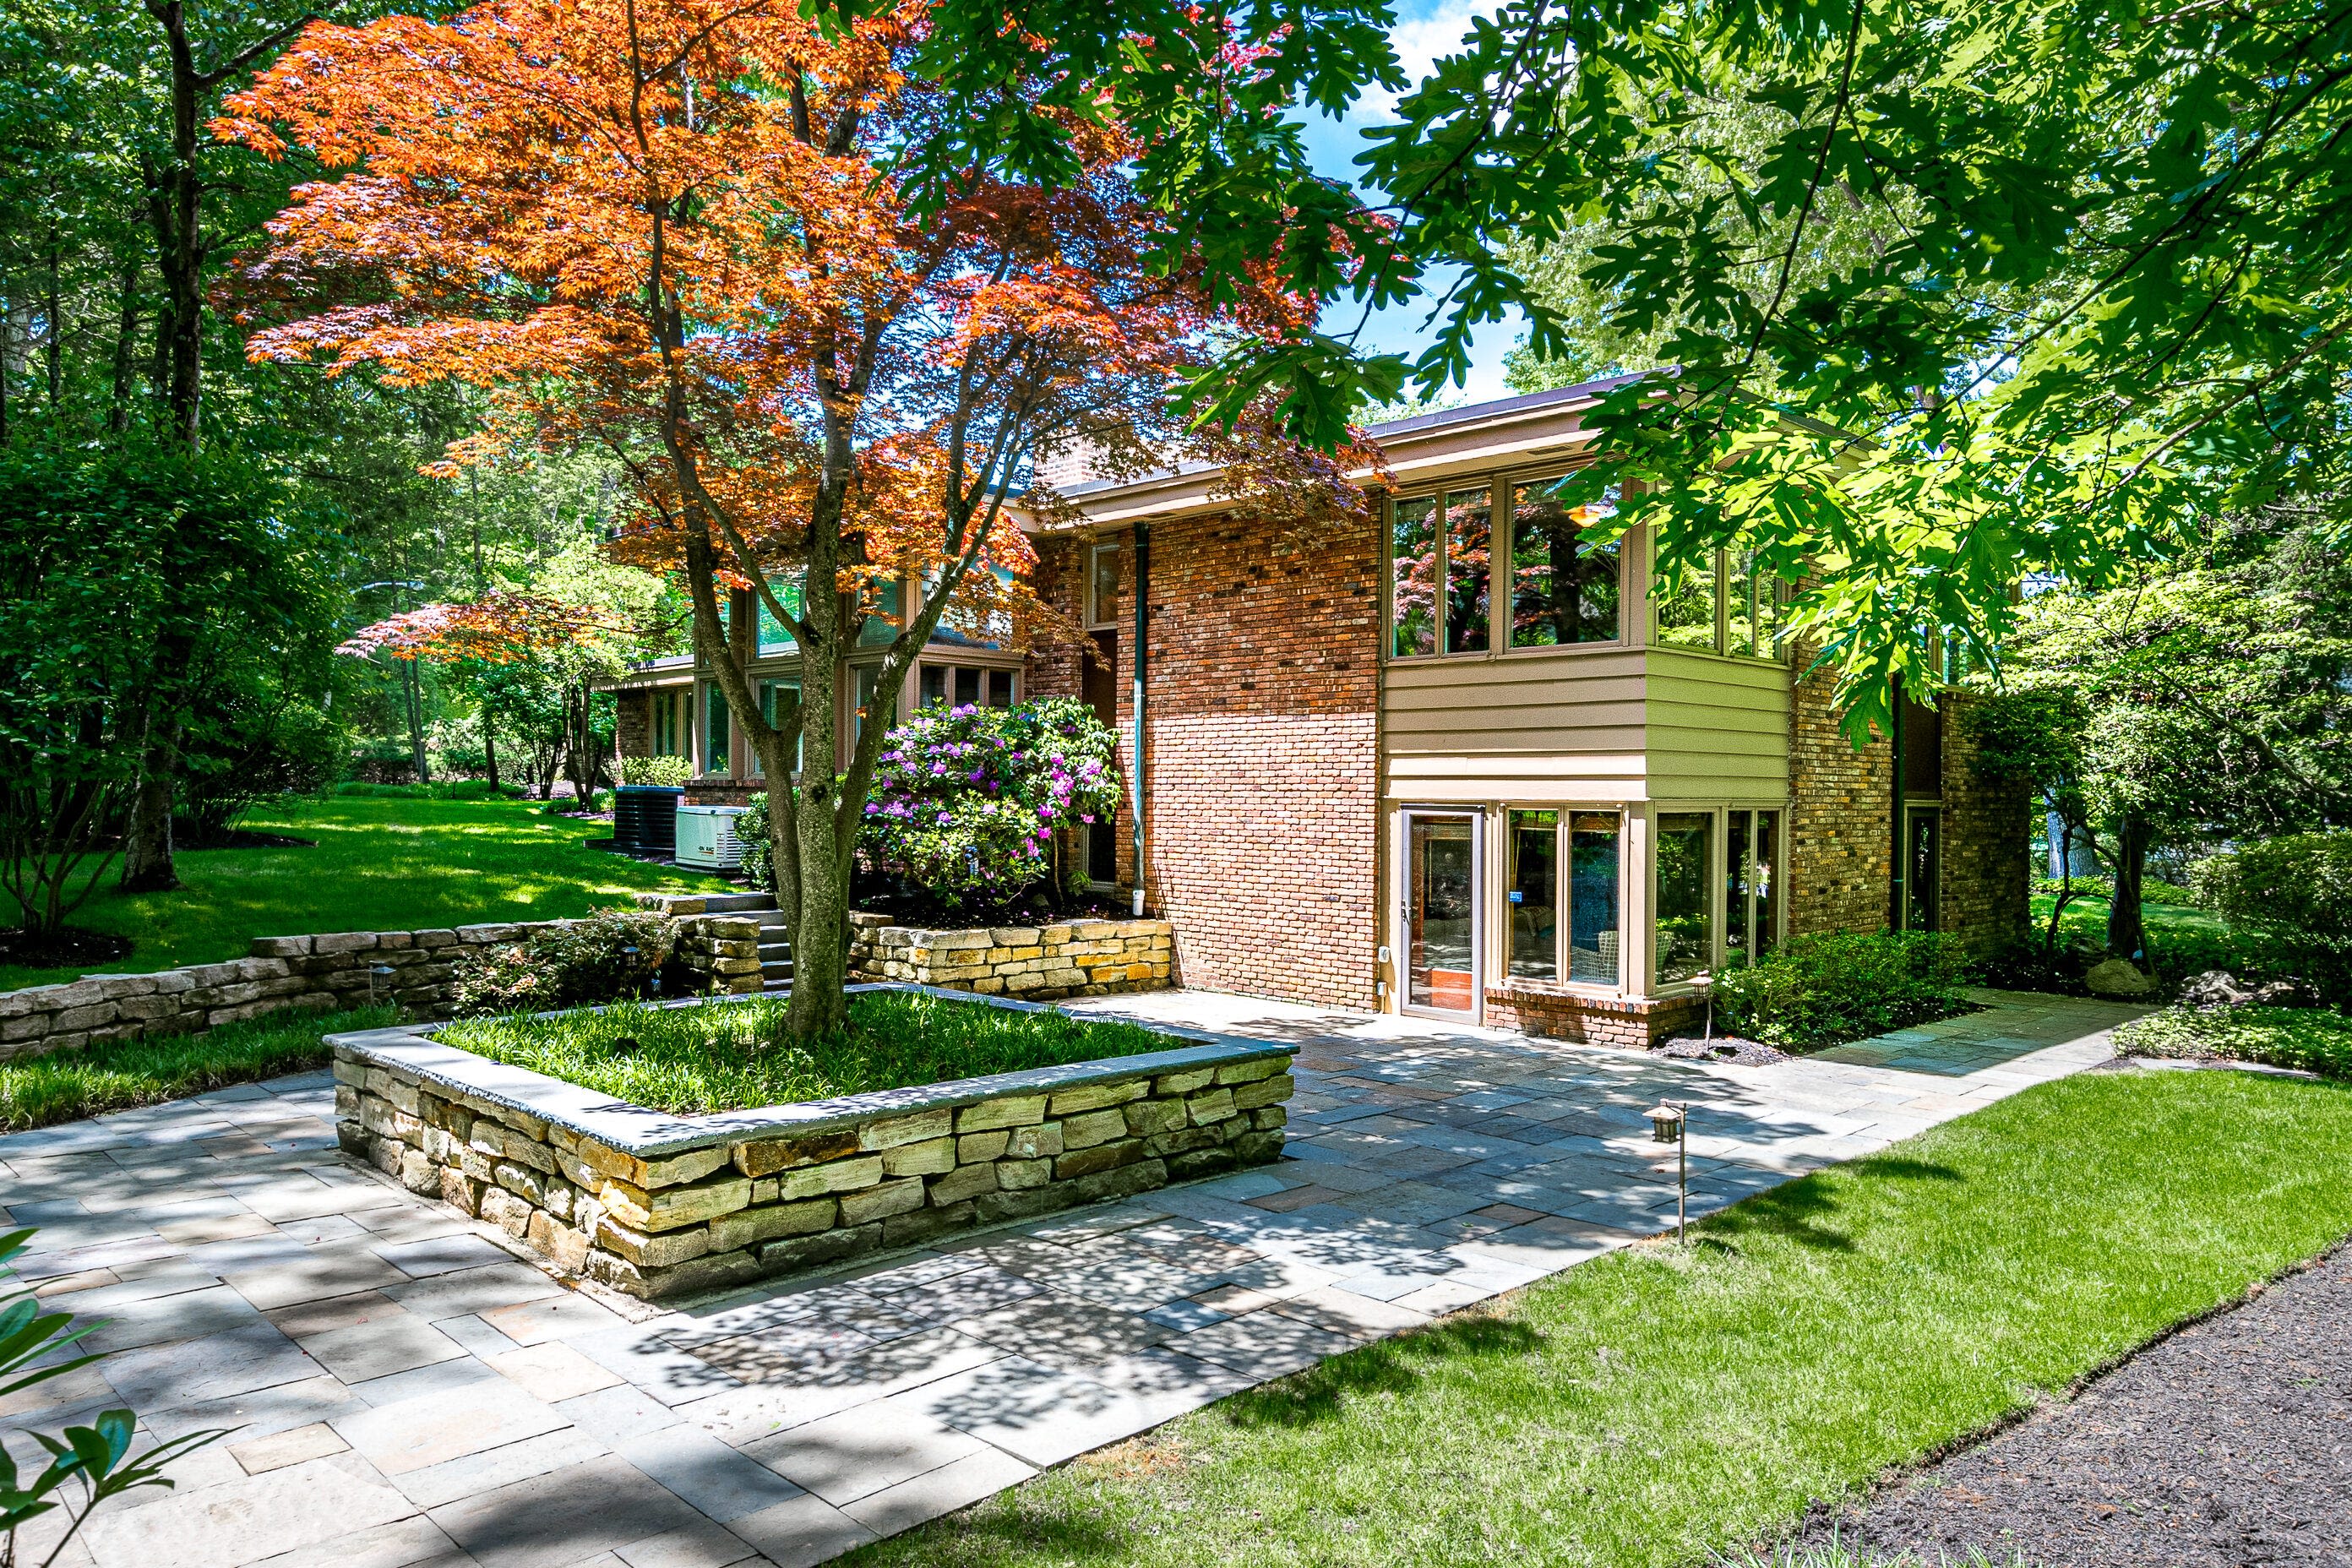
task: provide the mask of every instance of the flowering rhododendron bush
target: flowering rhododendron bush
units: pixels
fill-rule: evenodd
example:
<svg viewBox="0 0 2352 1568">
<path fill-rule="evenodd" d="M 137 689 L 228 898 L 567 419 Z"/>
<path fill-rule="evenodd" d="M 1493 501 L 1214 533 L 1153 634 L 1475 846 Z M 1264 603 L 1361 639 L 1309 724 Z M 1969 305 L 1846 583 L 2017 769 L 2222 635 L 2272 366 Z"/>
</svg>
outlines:
<svg viewBox="0 0 2352 1568">
<path fill-rule="evenodd" d="M 1081 700 L 1055 699 L 1003 710 L 969 705 L 928 710 L 887 736 L 866 807 L 858 853 L 868 869 L 912 880 L 947 907 L 1004 901 L 1054 875 L 1055 837 L 1061 829 L 1109 818 L 1116 811 L 1122 785 L 1111 764 L 1117 739 Z"/>
</svg>

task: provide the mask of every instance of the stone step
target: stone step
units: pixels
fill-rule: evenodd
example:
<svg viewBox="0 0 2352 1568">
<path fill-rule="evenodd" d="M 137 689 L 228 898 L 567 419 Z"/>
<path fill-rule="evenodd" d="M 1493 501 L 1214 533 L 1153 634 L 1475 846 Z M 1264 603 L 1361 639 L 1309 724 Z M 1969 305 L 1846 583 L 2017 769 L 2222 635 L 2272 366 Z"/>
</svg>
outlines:
<svg viewBox="0 0 2352 1568">
<path fill-rule="evenodd" d="M 771 911 L 777 908 L 772 895 L 759 893 L 741 893 L 709 896 L 705 901 L 705 913 L 744 913 Z"/>
</svg>

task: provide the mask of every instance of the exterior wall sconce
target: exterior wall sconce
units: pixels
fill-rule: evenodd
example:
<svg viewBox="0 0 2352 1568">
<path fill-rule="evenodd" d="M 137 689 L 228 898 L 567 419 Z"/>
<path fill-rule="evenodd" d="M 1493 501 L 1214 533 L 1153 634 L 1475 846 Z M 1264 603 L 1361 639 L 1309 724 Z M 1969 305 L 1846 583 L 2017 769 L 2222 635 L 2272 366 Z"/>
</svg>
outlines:
<svg viewBox="0 0 2352 1568">
<path fill-rule="evenodd" d="M 1678 1186 L 1676 1228 L 1678 1244 L 1686 1246 L 1687 1174 L 1687 1133 L 1689 1101 L 1663 1100 L 1645 1113 L 1651 1122 L 1653 1142 L 1661 1144 L 1675 1144 L 1677 1149 L 1676 1171 Z"/>
</svg>

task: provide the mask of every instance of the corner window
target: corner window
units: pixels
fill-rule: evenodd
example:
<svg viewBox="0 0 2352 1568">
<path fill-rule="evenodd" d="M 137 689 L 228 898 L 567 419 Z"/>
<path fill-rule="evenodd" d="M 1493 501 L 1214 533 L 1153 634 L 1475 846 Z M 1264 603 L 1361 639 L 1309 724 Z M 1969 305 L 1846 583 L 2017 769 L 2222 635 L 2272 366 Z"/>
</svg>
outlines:
<svg viewBox="0 0 2352 1568">
<path fill-rule="evenodd" d="M 1088 569 L 1087 586 L 1087 624 L 1091 627 L 1115 626 L 1119 612 L 1122 544 L 1115 542 L 1092 543 L 1087 549 Z"/>
<path fill-rule="evenodd" d="M 1569 980 L 1614 986 L 1622 984 L 1619 911 L 1623 819 L 1616 813 L 1579 812 L 1570 817 L 1569 863 Z"/>
<path fill-rule="evenodd" d="M 1662 645 L 1714 651 L 1717 648 L 1717 618 L 1720 552 L 1710 552 L 1700 565 L 1685 565 L 1677 579 L 1670 584 L 1662 577 L 1655 579 L 1656 641 Z"/>
<path fill-rule="evenodd" d="M 1665 813 L 1656 816 L 1654 927 L 1657 980 L 1662 984 L 1695 979 L 1709 972 L 1713 953 L 1712 903 L 1715 880 L 1713 813 Z"/>
<path fill-rule="evenodd" d="M 1581 536 L 1586 526 L 1614 510 L 1612 506 L 1570 509 L 1557 496 L 1561 479 L 1515 485 L 1511 510 L 1511 647 L 1521 647 L 1616 641 L 1620 635 L 1620 542 L 1594 545 Z"/>
</svg>

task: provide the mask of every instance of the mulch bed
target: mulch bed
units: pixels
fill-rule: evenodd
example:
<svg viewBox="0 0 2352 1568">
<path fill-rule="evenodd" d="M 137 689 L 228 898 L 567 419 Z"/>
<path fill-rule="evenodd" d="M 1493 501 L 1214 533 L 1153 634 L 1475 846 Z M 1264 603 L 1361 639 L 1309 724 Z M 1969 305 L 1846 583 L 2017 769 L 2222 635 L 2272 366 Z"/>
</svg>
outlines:
<svg viewBox="0 0 2352 1568">
<path fill-rule="evenodd" d="M 0 963 L 37 968 L 58 968 L 110 962 L 131 952 L 132 940 L 118 935 L 67 926 L 45 939 L 33 937 L 20 929 L 0 930 Z"/>
<path fill-rule="evenodd" d="M 2352 1247 L 2270 1287 L 2247 1305 L 2201 1321 L 2137 1354 L 2070 1403 L 2048 1407 L 1989 1441 L 1937 1463 L 1860 1507 L 1815 1520 L 1807 1536 L 1894 1552 L 1907 1550 L 1926 1563 L 1979 1551 L 2001 1563 L 2016 1555 L 2055 1568 L 2243 1568 L 2263 1563 L 2352 1568 Z"/>
</svg>

